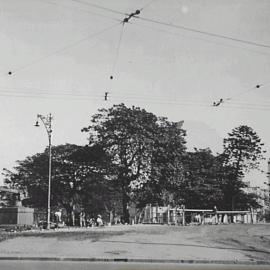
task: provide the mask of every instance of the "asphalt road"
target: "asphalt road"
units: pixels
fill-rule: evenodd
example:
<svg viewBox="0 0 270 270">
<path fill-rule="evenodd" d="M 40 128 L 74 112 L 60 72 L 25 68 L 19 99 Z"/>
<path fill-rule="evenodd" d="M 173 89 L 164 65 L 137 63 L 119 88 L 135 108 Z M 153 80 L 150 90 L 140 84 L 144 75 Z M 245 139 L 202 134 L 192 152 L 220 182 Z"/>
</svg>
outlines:
<svg viewBox="0 0 270 270">
<path fill-rule="evenodd" d="M 0 269 L 7 270 L 37 270 L 35 269 L 44 270 L 74 270 L 72 269 L 81 270 L 145 270 L 179 270 L 177 269 L 184 270 L 184 269 L 191 270 L 205 270 L 209 269 L 212 270 L 216 269 L 241 270 L 266 270 L 270 270 L 270 265 L 228 265 L 204 264 L 206 265 L 198 264 L 178 264 L 150 263 L 131 263 L 95 262 L 71 262 L 33 261 L 14 261 L 4 260 L 0 262 Z"/>
</svg>

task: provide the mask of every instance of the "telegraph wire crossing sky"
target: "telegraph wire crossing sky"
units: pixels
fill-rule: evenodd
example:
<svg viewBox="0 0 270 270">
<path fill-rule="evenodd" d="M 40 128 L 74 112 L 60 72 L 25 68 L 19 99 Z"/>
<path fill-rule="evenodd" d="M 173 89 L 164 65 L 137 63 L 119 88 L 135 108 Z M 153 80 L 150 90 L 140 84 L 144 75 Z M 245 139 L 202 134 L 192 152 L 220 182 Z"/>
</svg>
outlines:
<svg viewBox="0 0 270 270">
<path fill-rule="evenodd" d="M 0 0 L 0 59 L 0 123 L 1 127 L 0 166 L 10 168 L 15 165 L 15 161 L 44 150 L 47 142 L 44 132 L 33 129 L 33 123 L 37 114 L 53 113 L 53 144 L 74 143 L 83 144 L 87 143 L 85 135 L 80 133 L 82 127 L 88 125 L 90 116 L 97 112 L 98 108 L 111 106 L 122 102 L 129 106 L 139 106 L 161 116 L 166 116 L 172 121 L 185 120 L 183 128 L 187 130 L 187 144 L 189 149 L 209 147 L 215 152 L 222 152 L 222 140 L 231 129 L 241 124 L 250 125 L 261 137 L 269 154 L 270 128 L 267 124 L 270 107 L 269 85 L 270 57 L 270 4 L 268 0 L 256 1 L 250 0 L 242 1 L 230 0 L 226 1 L 176 0 L 129 1 L 123 0 L 110 1 L 106 0 L 42 0 L 8 1 Z M 265 174 L 252 173 L 250 179 L 257 185 L 263 185 Z M 262 170 L 267 166 L 263 162 Z"/>
</svg>

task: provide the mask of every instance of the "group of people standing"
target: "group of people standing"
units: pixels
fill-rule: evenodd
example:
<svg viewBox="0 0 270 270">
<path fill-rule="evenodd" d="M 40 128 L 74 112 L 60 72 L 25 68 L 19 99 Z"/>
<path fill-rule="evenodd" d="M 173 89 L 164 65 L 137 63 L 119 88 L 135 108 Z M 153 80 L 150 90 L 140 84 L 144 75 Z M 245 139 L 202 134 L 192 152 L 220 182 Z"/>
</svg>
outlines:
<svg viewBox="0 0 270 270">
<path fill-rule="evenodd" d="M 54 213 L 54 221 L 57 223 L 61 223 L 63 222 L 72 226 L 87 227 L 104 226 L 104 223 L 101 215 L 97 215 L 97 217 L 96 218 L 92 216 L 88 215 L 83 211 L 79 212 L 81 213 L 76 213 L 72 211 L 70 218 L 71 219 L 66 219 L 65 216 L 62 215 L 62 211 L 60 210 L 59 210 Z"/>
<path fill-rule="evenodd" d="M 92 227 L 96 226 L 101 227 L 99 226 L 104 226 L 103 219 L 102 221 L 102 216 L 100 215 L 98 215 L 96 219 L 92 217 L 86 218 L 86 216 L 85 212 L 81 211 L 79 215 L 79 219 L 80 227 Z"/>
<path fill-rule="evenodd" d="M 85 213 L 83 210 L 81 213 L 80 211 L 79 218 L 79 226 L 82 227 L 92 227 L 96 226 L 101 227 L 99 226 L 104 226 L 103 220 L 101 215 L 98 215 L 96 219 L 93 217 L 89 217 L 87 218 Z"/>
</svg>

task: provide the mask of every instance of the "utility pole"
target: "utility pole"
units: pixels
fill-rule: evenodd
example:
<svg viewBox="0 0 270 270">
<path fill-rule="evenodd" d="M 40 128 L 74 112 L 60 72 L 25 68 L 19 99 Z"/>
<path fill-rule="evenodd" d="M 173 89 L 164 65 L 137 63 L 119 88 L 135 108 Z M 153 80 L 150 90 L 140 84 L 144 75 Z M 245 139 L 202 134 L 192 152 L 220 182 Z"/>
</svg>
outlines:
<svg viewBox="0 0 270 270">
<path fill-rule="evenodd" d="M 52 128 L 52 116 L 50 113 L 48 116 L 44 116 L 40 114 L 37 115 L 37 120 L 35 126 L 38 127 L 40 126 L 38 121 L 41 120 L 46 130 L 48 137 L 48 144 L 49 158 L 49 162 L 48 181 L 48 193 L 47 212 L 47 229 L 50 229 L 50 211 L 51 191 L 51 161 L 52 157 L 51 150 L 51 146 Z"/>
</svg>

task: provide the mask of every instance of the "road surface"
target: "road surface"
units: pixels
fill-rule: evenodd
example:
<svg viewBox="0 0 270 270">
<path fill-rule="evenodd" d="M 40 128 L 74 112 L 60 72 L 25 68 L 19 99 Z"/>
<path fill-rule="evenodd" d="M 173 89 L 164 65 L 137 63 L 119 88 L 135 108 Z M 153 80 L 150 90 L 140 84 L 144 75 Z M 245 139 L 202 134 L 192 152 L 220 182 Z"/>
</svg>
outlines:
<svg viewBox="0 0 270 270">
<path fill-rule="evenodd" d="M 73 229 L 71 230 L 17 233 L 10 235 L 4 235 L 0 244 L 0 258 L 4 259 L 21 258 L 44 258 L 107 259 L 126 259 L 137 262 L 148 260 L 159 262 L 158 260 L 172 260 L 170 262 L 186 260 L 197 260 L 220 262 L 226 263 L 231 262 L 258 262 L 262 261 L 270 264 L 270 225 L 254 225 L 236 224 L 234 225 L 204 226 L 194 226 L 180 227 L 153 225 L 121 226 L 98 228 L 92 228 L 80 230 Z"/>
<path fill-rule="evenodd" d="M 238 270 L 269 270 L 270 266 L 260 265 L 217 265 L 187 264 L 183 264 L 143 263 L 131 263 L 95 262 L 67 262 L 35 261 L 11 261 L 5 260 L 0 262 L 0 269 L 11 270 L 37 270 L 35 269 L 44 270 L 74 270 L 72 269 L 81 270 L 165 270 L 163 269 L 170 270 L 209 270 L 219 269 Z"/>
</svg>

